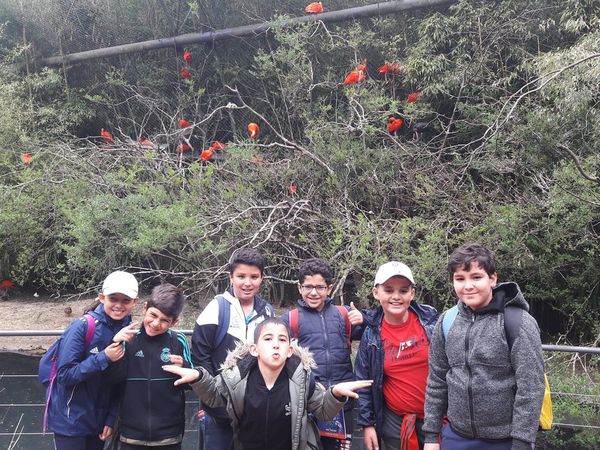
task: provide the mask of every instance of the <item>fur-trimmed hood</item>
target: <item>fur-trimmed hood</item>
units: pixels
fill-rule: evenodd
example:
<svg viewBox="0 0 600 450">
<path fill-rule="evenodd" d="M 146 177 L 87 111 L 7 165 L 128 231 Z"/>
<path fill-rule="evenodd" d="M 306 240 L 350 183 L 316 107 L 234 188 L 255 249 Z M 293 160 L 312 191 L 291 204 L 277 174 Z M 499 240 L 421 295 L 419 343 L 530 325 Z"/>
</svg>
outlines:
<svg viewBox="0 0 600 450">
<path fill-rule="evenodd" d="M 241 374 L 245 374 L 249 368 L 254 366 L 258 359 L 250 354 L 250 344 L 239 342 L 233 350 L 229 351 L 224 363 L 220 367 L 222 371 L 233 369 L 236 365 L 239 369 Z M 311 352 L 307 349 L 300 346 L 292 340 L 293 355 L 286 362 L 286 367 L 291 368 L 295 370 L 300 363 L 309 374 L 312 369 L 316 367 L 316 363 Z"/>
</svg>

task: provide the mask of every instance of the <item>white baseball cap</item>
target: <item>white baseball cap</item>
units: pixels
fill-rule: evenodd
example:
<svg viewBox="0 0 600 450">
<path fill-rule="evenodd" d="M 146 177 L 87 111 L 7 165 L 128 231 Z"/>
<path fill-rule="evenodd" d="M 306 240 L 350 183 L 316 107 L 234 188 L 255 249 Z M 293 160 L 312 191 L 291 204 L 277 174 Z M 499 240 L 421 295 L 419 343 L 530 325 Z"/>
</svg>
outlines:
<svg viewBox="0 0 600 450">
<path fill-rule="evenodd" d="M 384 264 L 380 266 L 377 272 L 375 277 L 374 284 L 376 286 L 384 283 L 391 278 L 395 276 L 399 276 L 403 277 L 407 279 L 414 285 L 415 283 L 411 269 L 405 264 L 401 262 L 396 261 L 392 261 Z"/>
<path fill-rule="evenodd" d="M 135 277 L 130 273 L 122 271 L 116 271 L 109 274 L 103 282 L 102 293 L 106 296 L 117 293 L 121 293 L 131 298 L 137 298 L 138 292 L 138 283 Z"/>
</svg>

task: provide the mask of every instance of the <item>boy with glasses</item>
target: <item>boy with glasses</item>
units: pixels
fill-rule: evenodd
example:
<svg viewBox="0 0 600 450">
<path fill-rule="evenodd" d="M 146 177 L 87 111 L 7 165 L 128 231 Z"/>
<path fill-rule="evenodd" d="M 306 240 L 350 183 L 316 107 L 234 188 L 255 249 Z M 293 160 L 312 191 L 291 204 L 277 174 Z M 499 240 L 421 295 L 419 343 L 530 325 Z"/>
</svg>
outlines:
<svg viewBox="0 0 600 450">
<path fill-rule="evenodd" d="M 283 315 L 282 319 L 290 328 L 299 345 L 311 351 L 317 365 L 314 371 L 315 380 L 327 388 L 340 382 L 354 380 L 350 343 L 351 340 L 359 340 L 362 334 L 363 315 L 352 303 L 350 307 L 336 307 L 330 297 L 333 287 L 332 283 L 333 275 L 331 267 L 321 259 L 314 258 L 305 261 L 299 268 L 298 279 L 298 289 L 302 298 L 298 300 L 298 308 Z M 350 449 L 352 437 L 352 416 L 353 402 L 348 402 L 335 420 L 327 423 L 320 423 L 322 444 L 325 450 Z"/>
</svg>

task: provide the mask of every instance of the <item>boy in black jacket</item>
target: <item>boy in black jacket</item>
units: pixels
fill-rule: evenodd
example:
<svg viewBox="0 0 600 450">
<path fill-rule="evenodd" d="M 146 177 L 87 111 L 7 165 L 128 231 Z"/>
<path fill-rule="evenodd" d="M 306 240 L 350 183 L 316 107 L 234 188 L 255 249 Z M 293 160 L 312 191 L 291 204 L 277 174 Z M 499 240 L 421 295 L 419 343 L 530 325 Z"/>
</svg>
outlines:
<svg viewBox="0 0 600 450">
<path fill-rule="evenodd" d="M 144 305 L 142 327 L 137 330 L 132 326 L 122 330 L 114 338 L 114 342 L 124 342 L 126 353 L 124 358 L 110 368 L 110 378 L 117 382 L 124 381 L 120 405 L 120 423 L 119 450 L 180 450 L 184 432 L 185 420 L 185 399 L 183 387 L 176 387 L 172 384 L 176 378 L 165 376 L 162 366 L 169 363 L 182 367 L 191 367 L 191 352 L 185 336 L 170 329 L 176 324 L 185 304 L 185 297 L 180 289 L 170 284 L 162 284 L 154 288 L 150 299 Z"/>
</svg>

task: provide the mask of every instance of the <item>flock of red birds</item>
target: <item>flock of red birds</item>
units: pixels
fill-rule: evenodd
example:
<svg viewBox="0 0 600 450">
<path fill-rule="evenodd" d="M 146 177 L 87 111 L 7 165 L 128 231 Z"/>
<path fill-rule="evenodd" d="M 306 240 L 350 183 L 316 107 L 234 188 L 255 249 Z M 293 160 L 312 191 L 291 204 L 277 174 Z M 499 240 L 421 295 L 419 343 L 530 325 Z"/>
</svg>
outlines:
<svg viewBox="0 0 600 450">
<path fill-rule="evenodd" d="M 366 59 L 347 75 L 342 83 L 347 86 L 359 84 L 365 80 L 367 75 L 367 61 Z M 226 149 L 227 144 L 216 140 L 209 147 L 201 151 L 199 160 L 208 161 L 212 159 L 215 153 Z M 387 62 L 378 68 L 378 73 L 392 77 L 403 75 L 403 68 L 397 63 Z M 182 56 L 183 64 L 179 71 L 180 76 L 187 81 L 192 75 L 190 68 L 193 56 L 191 51 L 185 50 Z M 400 130 L 404 124 L 404 119 L 392 115 L 388 119 L 386 128 L 389 133 L 394 133 Z M 324 12 L 322 2 L 312 2 L 305 7 L 304 11 L 309 14 L 319 14 Z M 257 139 L 260 133 L 260 126 L 256 123 L 252 122 L 247 125 L 248 136 L 252 139 Z M 101 127 L 100 135 L 106 144 L 114 144 L 114 139 L 111 133 Z M 193 149 L 188 142 L 180 142 L 175 149 L 176 153 L 191 152 Z M 418 90 L 409 94 L 405 100 L 409 103 L 413 103 L 419 100 L 421 94 Z M 30 166 L 34 157 L 28 153 L 20 155 L 24 166 Z M 177 121 L 180 128 L 185 129 L 193 125 L 187 119 L 182 118 Z M 155 144 L 149 140 L 143 139 L 138 142 L 144 148 L 156 148 Z M 298 187 L 292 182 L 287 185 L 288 194 L 295 195 Z M 0 288 L 11 288 L 15 285 L 9 280 L 5 280 L 0 283 Z"/>
</svg>

